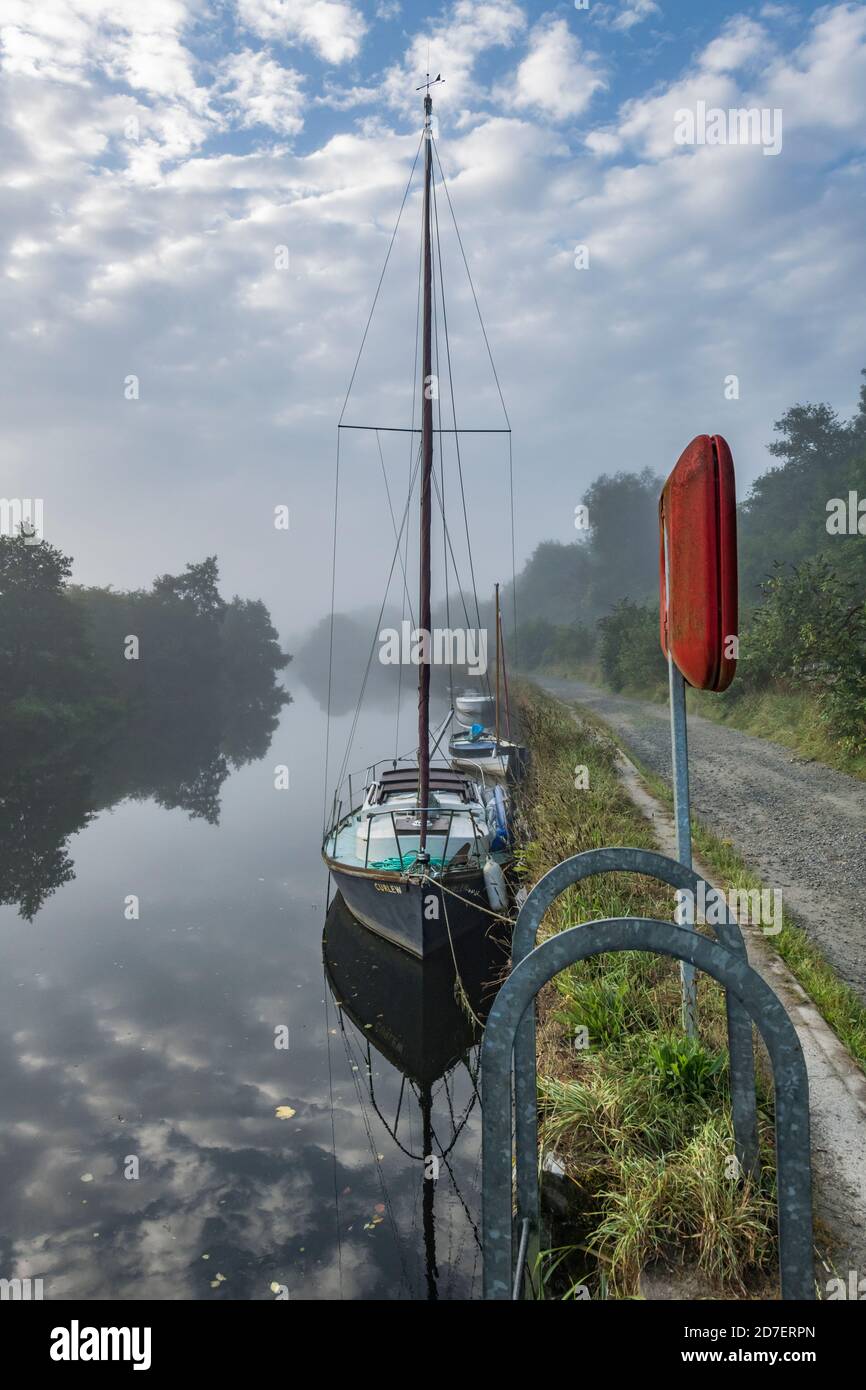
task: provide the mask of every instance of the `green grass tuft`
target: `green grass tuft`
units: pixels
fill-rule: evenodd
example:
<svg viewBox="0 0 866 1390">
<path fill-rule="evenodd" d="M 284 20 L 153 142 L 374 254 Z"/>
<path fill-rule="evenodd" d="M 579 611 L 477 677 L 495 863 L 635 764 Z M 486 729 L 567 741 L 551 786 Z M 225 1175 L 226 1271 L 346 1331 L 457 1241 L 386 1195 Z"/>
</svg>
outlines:
<svg viewBox="0 0 866 1390">
<path fill-rule="evenodd" d="M 685 1040 L 680 1025 L 680 983 L 677 962 L 646 953 L 627 952 L 580 962 L 560 974 L 539 996 L 539 1094 L 541 1147 L 564 1169 L 569 1215 L 556 1218 L 541 1270 L 545 1298 L 575 1298 L 583 1287 L 595 1298 L 639 1298 L 641 1270 L 660 1261 L 670 1270 L 696 1269 L 718 1297 L 739 1297 L 764 1290 L 776 1264 L 772 1098 L 767 1078 L 759 1077 L 760 1178 L 755 1184 L 736 1172 L 730 1104 L 723 989 L 711 978 L 699 976 L 700 1041 Z M 594 723 L 576 719 L 541 691 L 521 687 L 518 693 L 522 731 L 534 755 L 520 810 L 526 833 L 520 868 L 530 884 L 554 864 L 585 849 L 617 844 L 656 848 L 650 827 L 624 791 L 616 769 L 616 743 Z M 541 938 L 580 922 L 615 916 L 674 917 L 672 889 L 640 875 L 617 873 L 592 878 L 562 894 L 541 924 Z M 588 769 L 588 787 L 575 786 L 576 768 Z"/>
</svg>

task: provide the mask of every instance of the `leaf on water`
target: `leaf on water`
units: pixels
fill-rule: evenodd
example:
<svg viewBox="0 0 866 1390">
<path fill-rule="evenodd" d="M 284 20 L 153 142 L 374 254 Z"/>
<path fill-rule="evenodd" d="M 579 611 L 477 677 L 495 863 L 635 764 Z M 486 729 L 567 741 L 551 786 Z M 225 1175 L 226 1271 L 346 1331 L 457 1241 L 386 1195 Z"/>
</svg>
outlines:
<svg viewBox="0 0 866 1390">
<path fill-rule="evenodd" d="M 275 1117 L 279 1119 L 291 1119 L 296 1113 L 295 1109 L 287 1105 L 276 1106 Z"/>
<path fill-rule="evenodd" d="M 375 1205 L 374 1209 L 375 1213 L 384 1214 L 386 1209 L 384 1203 L 379 1203 Z"/>
<path fill-rule="evenodd" d="M 87 1183 L 94 1181 L 94 1175 L 89 1172 L 81 1175 L 80 1181 Z"/>
<path fill-rule="evenodd" d="M 276 1293 L 282 1292 L 281 1291 L 282 1286 L 276 1281 L 272 1281 L 269 1287 L 271 1292 Z"/>
</svg>

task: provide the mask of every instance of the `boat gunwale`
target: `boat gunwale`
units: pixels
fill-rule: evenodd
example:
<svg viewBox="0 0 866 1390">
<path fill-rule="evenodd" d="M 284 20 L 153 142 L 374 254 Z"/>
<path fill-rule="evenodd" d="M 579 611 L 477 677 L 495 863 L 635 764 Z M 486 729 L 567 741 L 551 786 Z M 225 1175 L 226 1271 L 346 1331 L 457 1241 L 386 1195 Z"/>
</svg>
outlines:
<svg viewBox="0 0 866 1390">
<path fill-rule="evenodd" d="M 440 877 L 433 874 L 424 875 L 411 873 L 415 862 L 406 871 L 378 870 L 372 867 L 348 865 L 325 852 L 323 844 L 322 858 L 329 870 L 361 877 L 381 879 L 397 882 L 421 882 L 425 877 L 435 884 L 440 881 Z M 449 866 L 445 866 L 448 871 L 448 879 L 458 879 L 478 876 L 483 873 L 483 866 L 460 866 L 452 871 Z"/>
</svg>

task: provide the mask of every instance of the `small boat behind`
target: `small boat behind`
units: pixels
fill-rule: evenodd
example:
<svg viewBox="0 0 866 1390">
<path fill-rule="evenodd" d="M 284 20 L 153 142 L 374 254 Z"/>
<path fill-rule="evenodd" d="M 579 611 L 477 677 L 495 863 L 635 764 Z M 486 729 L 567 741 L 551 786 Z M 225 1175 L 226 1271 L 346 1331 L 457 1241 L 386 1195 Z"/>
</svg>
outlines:
<svg viewBox="0 0 866 1390">
<path fill-rule="evenodd" d="M 460 724 L 467 728 L 477 724 L 484 726 L 492 724 L 495 717 L 495 700 L 490 694 L 482 693 L 465 692 L 454 699 L 455 717 Z"/>
<path fill-rule="evenodd" d="M 454 730 L 449 739 L 449 760 L 453 768 L 471 772 L 482 778 L 519 780 L 525 771 L 528 758 L 527 749 L 510 738 L 511 721 L 501 617 L 499 583 L 495 587 L 496 673 L 495 696 L 466 693 L 454 699 L 454 712 L 457 722 L 465 725 L 470 711 L 478 711 L 478 716 L 468 728 Z M 509 737 L 500 737 L 500 689 L 504 685 L 506 730 Z"/>
<path fill-rule="evenodd" d="M 508 776 L 512 754 L 517 752 L 519 746 L 506 739 L 497 740 L 495 735 L 476 723 L 467 733 L 456 732 L 451 735 L 449 741 L 449 757 L 452 767 L 472 772 L 479 776 L 495 778 L 504 778 Z"/>
</svg>

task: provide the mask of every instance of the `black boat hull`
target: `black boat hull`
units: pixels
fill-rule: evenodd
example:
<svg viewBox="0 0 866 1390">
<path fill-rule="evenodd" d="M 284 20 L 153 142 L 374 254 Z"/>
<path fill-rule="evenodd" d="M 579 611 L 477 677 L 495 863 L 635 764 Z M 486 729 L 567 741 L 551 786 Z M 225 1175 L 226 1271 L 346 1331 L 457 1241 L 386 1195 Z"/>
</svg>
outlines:
<svg viewBox="0 0 866 1390">
<path fill-rule="evenodd" d="M 469 932 L 483 933 L 497 924 L 490 910 L 482 871 L 473 869 L 449 876 L 448 892 L 435 882 L 414 882 L 393 874 L 354 871 L 325 856 L 325 861 L 344 900 L 353 916 L 371 931 L 421 959 L 431 956 L 448 947 L 449 939 L 456 941 Z"/>
<path fill-rule="evenodd" d="M 349 911 L 340 894 L 336 893 L 329 907 L 323 937 L 323 959 L 330 988 L 344 1016 L 352 1022 L 366 1041 L 413 1083 L 428 1087 L 447 1074 L 480 1038 L 480 1021 L 484 1020 L 496 994 L 497 982 L 507 965 L 508 949 L 488 936 L 469 932 L 455 949 L 456 967 L 449 950 L 421 961 L 360 924 Z M 454 989 L 458 978 L 462 990 Z M 471 1014 L 464 1006 L 468 998 Z"/>
</svg>

